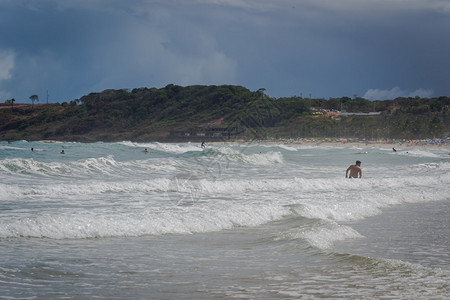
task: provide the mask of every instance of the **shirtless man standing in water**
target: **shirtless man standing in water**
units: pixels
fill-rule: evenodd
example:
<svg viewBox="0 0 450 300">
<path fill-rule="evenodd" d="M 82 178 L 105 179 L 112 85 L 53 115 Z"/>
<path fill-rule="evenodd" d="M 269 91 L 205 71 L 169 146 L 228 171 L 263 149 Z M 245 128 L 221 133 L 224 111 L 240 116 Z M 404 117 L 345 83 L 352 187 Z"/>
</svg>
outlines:
<svg viewBox="0 0 450 300">
<path fill-rule="evenodd" d="M 350 171 L 350 176 L 349 178 L 358 178 L 358 174 L 359 174 L 359 178 L 363 177 L 362 176 L 362 171 L 360 167 L 361 166 L 361 162 L 358 160 L 355 165 L 352 165 L 347 168 L 345 177 L 348 178 L 348 172 Z"/>
</svg>

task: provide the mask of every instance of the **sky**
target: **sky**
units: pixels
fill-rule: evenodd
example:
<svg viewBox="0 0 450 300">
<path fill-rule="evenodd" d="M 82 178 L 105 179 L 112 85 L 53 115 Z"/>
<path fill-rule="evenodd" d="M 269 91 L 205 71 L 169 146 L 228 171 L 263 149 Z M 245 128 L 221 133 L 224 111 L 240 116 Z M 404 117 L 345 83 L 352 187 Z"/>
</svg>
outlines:
<svg viewBox="0 0 450 300">
<path fill-rule="evenodd" d="M 362 97 L 371 100 L 394 99 L 398 97 L 429 97 L 450 96 L 450 0 L 153 0 L 0 0 L 0 103 L 12 98 L 18 103 L 30 103 L 30 95 L 39 95 L 40 103 L 72 101 L 92 92 L 100 92 L 106 89 L 161 88 L 169 84 L 182 85 L 241 85 L 253 91 L 263 88 L 268 96 L 275 98 L 297 96 L 317 98 Z"/>
</svg>

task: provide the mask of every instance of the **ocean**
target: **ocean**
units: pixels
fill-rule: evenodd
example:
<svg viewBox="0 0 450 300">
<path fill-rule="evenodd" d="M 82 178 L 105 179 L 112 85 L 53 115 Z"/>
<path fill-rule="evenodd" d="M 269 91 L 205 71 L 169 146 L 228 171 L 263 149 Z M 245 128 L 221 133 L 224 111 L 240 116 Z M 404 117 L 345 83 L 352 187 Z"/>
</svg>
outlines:
<svg viewBox="0 0 450 300">
<path fill-rule="evenodd" d="M 342 299 L 447 299 L 450 294 L 450 157 L 448 148 L 430 147 L 410 148 L 399 146 L 397 152 L 374 145 L 355 147 L 334 147 L 260 143 L 236 144 L 208 144 L 204 150 L 196 143 L 171 144 L 122 142 L 114 143 L 52 143 L 19 141 L 10 143 L 0 141 L 0 299 L 312 299 L 319 298 Z M 358 159 L 362 162 L 363 179 L 345 179 L 345 170 Z"/>
</svg>

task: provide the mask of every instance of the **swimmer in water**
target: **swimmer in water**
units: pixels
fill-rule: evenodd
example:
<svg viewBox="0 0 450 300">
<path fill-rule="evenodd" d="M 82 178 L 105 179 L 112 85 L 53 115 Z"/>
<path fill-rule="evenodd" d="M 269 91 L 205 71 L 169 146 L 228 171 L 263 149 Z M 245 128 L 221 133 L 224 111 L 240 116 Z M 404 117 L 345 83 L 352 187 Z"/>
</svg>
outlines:
<svg viewBox="0 0 450 300">
<path fill-rule="evenodd" d="M 358 178 L 358 174 L 360 179 L 362 176 L 361 163 L 358 159 L 354 165 L 351 165 L 347 168 L 345 176 L 347 178 Z M 350 171 L 350 176 L 348 176 L 348 174 Z"/>
</svg>

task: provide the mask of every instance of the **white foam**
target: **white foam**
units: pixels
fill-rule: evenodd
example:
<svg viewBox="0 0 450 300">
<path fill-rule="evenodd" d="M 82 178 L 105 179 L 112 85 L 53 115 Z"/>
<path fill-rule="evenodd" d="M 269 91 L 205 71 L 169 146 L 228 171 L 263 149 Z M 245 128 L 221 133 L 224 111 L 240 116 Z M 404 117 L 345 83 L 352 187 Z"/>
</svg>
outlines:
<svg viewBox="0 0 450 300">
<path fill-rule="evenodd" d="M 292 147 L 294 146 L 289 146 L 284 144 L 280 144 L 279 147 L 285 150 L 292 151 L 298 151 L 298 148 Z"/>
<path fill-rule="evenodd" d="M 256 153 L 246 153 L 243 151 L 239 151 L 229 147 L 222 147 L 213 149 L 216 151 L 216 155 L 213 156 L 219 160 L 226 161 L 242 162 L 246 164 L 261 166 L 266 166 L 274 164 L 284 164 L 283 156 L 280 152 L 276 151 L 272 151 Z"/>
<path fill-rule="evenodd" d="M 200 144 L 196 145 L 190 143 L 182 144 L 173 144 L 159 143 L 155 143 L 156 147 L 154 148 L 157 150 L 163 151 L 165 152 L 178 154 L 190 152 L 200 152 L 204 150 L 200 146 Z"/>
<path fill-rule="evenodd" d="M 147 143 L 138 143 L 125 141 L 118 143 L 126 146 L 136 148 L 147 148 L 151 150 L 154 150 L 169 153 L 180 154 L 190 152 L 200 152 L 204 150 L 204 149 L 200 147 L 200 144 L 196 145 L 189 143 L 177 143 L 179 144 L 171 143 L 161 143 L 157 142 Z"/>
<path fill-rule="evenodd" d="M 145 209 L 138 212 L 113 214 L 101 212 L 97 213 L 91 210 L 77 213 L 62 213 L 51 215 L 47 214 L 22 218 L 17 218 L 8 221 L 0 220 L 0 237 L 29 237 L 61 239 L 71 239 L 126 236 L 158 235 L 175 233 L 180 234 L 189 234 L 199 232 L 208 232 L 229 229 L 238 226 L 257 226 L 281 218 L 288 213 L 287 209 L 279 207 L 243 205 L 239 204 L 227 207 L 215 205 L 208 207 L 188 208 L 184 207 L 168 210 Z"/>
<path fill-rule="evenodd" d="M 412 181 L 410 185 L 404 181 L 398 185 L 391 185 L 384 186 L 381 181 L 372 180 L 372 187 L 368 188 L 349 188 L 339 193 L 333 192 L 321 193 L 309 201 L 301 200 L 302 206 L 295 208 L 296 213 L 307 218 L 314 218 L 331 221 L 342 222 L 347 222 L 361 220 L 365 218 L 379 214 L 385 208 L 403 203 L 414 203 L 421 202 L 440 201 L 448 199 L 450 193 L 449 184 L 450 177 L 445 178 L 446 185 L 440 185 L 442 177 L 436 178 L 431 177 L 425 178 L 418 184 L 419 179 Z M 441 188 L 433 188 L 433 186 L 439 187 Z M 412 183 L 418 183 L 414 186 Z"/>
<path fill-rule="evenodd" d="M 0 202 L 12 210 L 0 218 L 0 237 L 94 238 L 99 237 L 153 235 L 176 233 L 184 234 L 217 231 L 243 226 L 257 226 L 289 216 L 308 219 L 310 227 L 289 231 L 287 238 L 301 238 L 314 246 L 325 249 L 338 240 L 361 237 L 348 224 L 380 213 L 387 207 L 403 203 L 435 201 L 449 199 L 450 189 L 450 163 L 444 159 L 433 157 L 429 159 L 406 159 L 393 168 L 385 162 L 385 158 L 392 159 L 389 155 L 378 152 L 375 158 L 370 150 L 367 159 L 376 159 L 377 163 L 365 163 L 364 168 L 364 178 L 356 180 L 343 178 L 347 164 L 336 160 L 351 158 L 354 162 L 353 152 L 321 148 L 321 152 L 307 151 L 286 154 L 286 149 L 210 145 L 205 151 L 195 144 L 172 144 L 123 142 L 116 148 L 117 161 L 114 156 L 81 159 L 74 161 L 64 159 L 48 162 L 53 156 L 45 157 L 46 161 L 18 158 L 0 160 Z M 159 152 L 157 156 L 145 155 L 145 159 L 120 161 L 122 152 L 136 153 L 136 149 L 126 149 L 145 147 Z M 227 167 L 222 174 L 207 172 L 209 167 L 216 162 Z M 104 145 L 96 152 L 95 146 L 89 146 L 89 154 L 103 153 Z M 329 160 L 331 164 L 318 163 L 319 158 Z M 335 153 L 340 154 L 334 159 L 323 156 Z M 297 158 L 309 154 L 312 158 Z M 404 164 L 406 160 L 415 164 Z M 129 159 L 128 155 L 121 158 Z"/>
<path fill-rule="evenodd" d="M 4 146 L 0 145 L 0 150 L 22 150 L 20 151 L 25 150 L 30 151 L 30 149 L 28 148 L 13 147 L 11 146 Z"/>
<path fill-rule="evenodd" d="M 349 226 L 333 224 L 329 224 L 326 226 L 322 226 L 314 228 L 313 229 L 301 232 L 297 232 L 296 234 L 291 233 L 291 238 L 301 238 L 307 240 L 310 245 L 324 250 L 331 248 L 335 242 L 340 241 L 347 239 L 363 238 L 363 236 Z"/>
<path fill-rule="evenodd" d="M 5 192 L 18 197 L 22 195 L 42 195 L 56 197 L 62 197 L 68 194 L 99 194 L 107 192 L 133 192 L 137 193 L 160 192 L 185 192 L 189 190 L 198 190 L 205 195 L 213 195 L 220 194 L 237 196 L 247 193 L 253 193 L 270 192 L 276 195 L 296 195 L 297 201 L 304 201 L 304 197 L 315 200 L 321 207 L 320 198 L 329 201 L 326 197 L 333 197 L 334 202 L 347 198 L 358 202 L 348 205 L 357 208 L 358 203 L 366 203 L 397 204 L 403 202 L 420 201 L 420 199 L 443 199 L 449 194 L 450 184 L 450 174 L 446 172 L 436 175 L 432 172 L 428 175 L 394 178 L 376 178 L 356 180 L 351 180 L 343 178 L 333 179 L 312 179 L 304 178 L 282 179 L 259 179 L 255 178 L 239 179 L 202 178 L 191 175 L 185 179 L 183 185 L 176 183 L 177 177 L 169 170 L 164 169 L 167 175 L 149 179 L 136 175 L 139 166 L 132 162 L 119 163 L 110 158 L 84 160 L 79 162 L 71 163 L 69 169 L 66 164 L 52 163 L 42 165 L 31 160 L 26 161 L 26 170 L 47 174 L 53 172 L 56 176 L 80 173 L 108 174 L 107 181 L 100 178 L 84 180 L 60 181 L 47 182 L 43 185 L 39 183 L 23 186 L 17 185 L 17 189 L 13 191 L 14 184 Z M 152 164 L 153 172 L 167 166 L 164 162 L 163 166 Z M 149 171 L 149 164 L 145 164 L 140 172 L 144 174 Z M 361 207 L 361 211 L 370 211 L 365 207 Z M 450 164 L 438 165 L 448 168 Z M 366 197 L 369 201 L 359 198 Z M 427 191 L 422 194 L 422 189 Z M 293 199 L 289 198 L 288 203 Z M 128 171 L 132 176 L 128 176 Z"/>
<path fill-rule="evenodd" d="M 272 151 L 265 153 L 255 154 L 243 155 L 242 160 L 246 163 L 252 164 L 255 165 L 265 166 L 275 164 L 280 164 L 284 163 L 282 154 L 279 152 L 273 152 Z"/>
<path fill-rule="evenodd" d="M 5 159 L 0 162 L 0 171 L 4 172 L 7 174 L 28 174 L 39 173 L 43 175 L 47 175 L 53 171 L 56 167 L 62 165 L 58 163 L 46 163 L 40 162 L 30 159 L 15 158 L 13 159 Z"/>
<path fill-rule="evenodd" d="M 0 161 L 0 171 L 4 173 L 16 176 L 54 177 L 56 181 L 60 177 L 84 178 L 95 175 L 104 175 L 110 177 L 131 176 L 134 178 L 139 178 L 146 175 L 149 172 L 159 171 L 170 172 L 176 171 L 180 164 L 180 162 L 169 158 L 163 161 L 152 157 L 146 160 L 134 161 L 117 162 L 112 155 L 106 157 L 90 158 L 70 162 L 40 162 L 31 158 L 27 159 L 5 159 Z"/>
<path fill-rule="evenodd" d="M 289 146 L 286 144 L 282 144 L 277 143 L 273 144 L 258 144 L 248 145 L 251 147 L 256 147 L 273 148 L 280 148 L 288 151 L 292 151 L 293 152 L 298 151 L 299 148 L 291 145 Z"/>
</svg>

